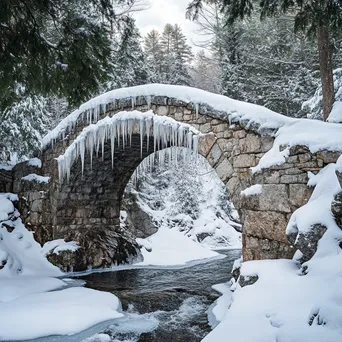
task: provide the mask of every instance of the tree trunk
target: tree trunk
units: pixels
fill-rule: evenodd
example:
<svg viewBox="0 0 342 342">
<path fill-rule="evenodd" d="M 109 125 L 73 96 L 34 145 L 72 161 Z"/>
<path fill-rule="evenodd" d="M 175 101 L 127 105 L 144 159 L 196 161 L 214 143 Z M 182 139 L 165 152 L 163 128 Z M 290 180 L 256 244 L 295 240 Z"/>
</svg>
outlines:
<svg viewBox="0 0 342 342">
<path fill-rule="evenodd" d="M 321 80 L 322 84 L 323 105 L 323 109 L 324 121 L 326 121 L 331 111 L 334 101 L 335 96 L 334 91 L 333 73 L 332 66 L 332 50 L 330 45 L 329 30 L 328 26 L 319 26 L 317 32 L 317 38 L 319 59 Z"/>
</svg>

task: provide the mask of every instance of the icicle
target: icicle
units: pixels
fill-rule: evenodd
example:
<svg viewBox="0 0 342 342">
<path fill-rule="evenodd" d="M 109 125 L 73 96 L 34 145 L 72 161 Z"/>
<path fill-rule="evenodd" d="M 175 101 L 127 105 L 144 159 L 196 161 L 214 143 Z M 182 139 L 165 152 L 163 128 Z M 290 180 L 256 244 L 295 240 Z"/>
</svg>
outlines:
<svg viewBox="0 0 342 342">
<path fill-rule="evenodd" d="M 134 119 L 129 119 L 128 122 L 128 132 L 130 144 L 130 148 L 132 145 L 132 141 L 133 127 Z"/>
<path fill-rule="evenodd" d="M 232 116 L 230 113 L 228 116 L 229 126 L 231 126 L 232 122 Z"/>
<path fill-rule="evenodd" d="M 141 118 L 140 121 L 139 129 L 140 139 L 140 156 L 142 159 L 143 151 L 143 147 L 144 131 L 144 118 Z"/>
<path fill-rule="evenodd" d="M 95 139 L 95 143 L 97 144 L 95 144 L 96 156 L 98 158 L 100 143 L 100 134 L 97 134 L 97 139 Z"/>
<path fill-rule="evenodd" d="M 198 119 L 199 111 L 199 105 L 197 102 L 195 105 L 196 117 L 196 121 Z"/>
<path fill-rule="evenodd" d="M 84 168 L 85 152 L 85 148 L 84 139 L 81 139 L 79 143 L 80 154 L 81 158 L 82 172 L 82 177 L 84 173 Z"/>
<path fill-rule="evenodd" d="M 102 161 L 104 161 L 104 149 L 105 137 L 106 137 L 105 133 L 106 133 L 105 129 L 102 129 L 101 135 L 100 139 L 101 138 L 102 155 Z"/>
<path fill-rule="evenodd" d="M 152 122 L 151 119 L 147 118 L 146 121 L 146 127 L 147 143 L 147 153 L 149 149 L 149 145 L 150 131 Z"/>
<path fill-rule="evenodd" d="M 62 184 L 63 179 L 63 175 L 64 176 L 62 171 L 63 171 L 62 165 L 62 161 L 60 160 L 58 160 L 58 167 L 59 179 L 59 183 Z"/>
<path fill-rule="evenodd" d="M 112 130 L 111 133 L 111 155 L 112 165 L 112 169 L 114 169 L 114 161 L 115 145 L 115 137 L 116 129 L 115 125 L 114 128 L 112 125 L 111 130 Z"/>
<path fill-rule="evenodd" d="M 102 113 L 105 114 L 106 112 L 106 103 L 102 103 L 101 108 L 102 106 Z"/>
<path fill-rule="evenodd" d="M 193 135 L 193 151 L 195 156 L 196 162 L 198 159 L 198 135 Z"/>
<path fill-rule="evenodd" d="M 132 106 L 132 110 L 134 110 L 135 106 L 135 98 L 134 95 L 131 99 Z"/>
<path fill-rule="evenodd" d="M 118 147 L 119 149 L 120 147 L 120 124 L 119 122 L 116 126 L 117 135 Z"/>
<path fill-rule="evenodd" d="M 156 153 L 157 141 L 159 132 L 158 134 L 158 125 L 157 121 L 153 118 L 153 127 L 154 143 L 154 153 Z"/>
<path fill-rule="evenodd" d="M 125 149 L 125 137 L 126 125 L 126 121 L 127 123 L 126 119 L 122 119 L 121 122 L 121 132 L 123 145 L 123 149 Z"/>
<path fill-rule="evenodd" d="M 151 106 L 151 102 L 152 100 L 150 95 L 149 95 L 145 97 L 148 107 L 148 110 L 150 110 Z"/>
<path fill-rule="evenodd" d="M 94 141 L 93 132 L 90 132 L 88 140 L 89 144 L 88 143 L 89 148 L 90 160 L 91 171 L 92 169 L 92 163 L 93 157 Z"/>
</svg>

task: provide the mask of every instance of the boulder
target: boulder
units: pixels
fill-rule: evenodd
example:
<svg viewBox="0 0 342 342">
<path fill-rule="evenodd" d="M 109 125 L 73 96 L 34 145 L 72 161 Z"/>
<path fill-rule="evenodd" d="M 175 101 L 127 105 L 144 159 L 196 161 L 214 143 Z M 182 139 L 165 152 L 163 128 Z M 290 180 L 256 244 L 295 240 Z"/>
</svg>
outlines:
<svg viewBox="0 0 342 342">
<path fill-rule="evenodd" d="M 318 243 L 326 231 L 327 227 L 321 224 L 314 224 L 308 232 L 301 232 L 297 229 L 292 229 L 291 233 L 287 234 L 287 238 L 292 245 L 302 252 L 303 256 L 303 260 L 310 260 L 315 253 L 317 249 Z"/>
<path fill-rule="evenodd" d="M 342 229 L 342 192 L 339 192 L 336 196 L 335 194 L 334 201 L 332 202 L 331 209 L 332 213 L 338 226 Z"/>
<path fill-rule="evenodd" d="M 258 275 L 240 275 L 239 279 L 239 283 L 241 287 L 243 287 L 247 286 L 252 285 L 257 282 L 258 278 L 259 279 Z"/>
</svg>

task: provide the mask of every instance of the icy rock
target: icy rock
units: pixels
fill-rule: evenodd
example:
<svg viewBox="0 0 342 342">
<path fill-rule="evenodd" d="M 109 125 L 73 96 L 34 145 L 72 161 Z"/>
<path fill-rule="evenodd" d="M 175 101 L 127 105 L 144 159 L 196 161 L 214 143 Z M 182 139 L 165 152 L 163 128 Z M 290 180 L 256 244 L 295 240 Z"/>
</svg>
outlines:
<svg viewBox="0 0 342 342">
<path fill-rule="evenodd" d="M 259 279 L 258 275 L 240 275 L 239 279 L 239 283 L 241 287 L 249 286 L 252 285 L 257 282 L 258 278 Z"/>
<path fill-rule="evenodd" d="M 335 219 L 337 225 L 342 229 L 342 192 L 339 192 L 336 196 L 335 194 L 334 201 L 332 202 L 331 209 L 332 213 Z"/>
<path fill-rule="evenodd" d="M 152 235 L 158 231 L 157 225 L 153 222 L 152 218 L 139 204 L 138 194 L 134 190 L 130 189 L 130 190 L 126 189 L 122 203 L 122 208 L 128 212 L 127 219 L 126 223 L 129 230 L 138 238 L 145 238 Z M 139 222 L 139 224 L 135 224 L 135 222 Z"/>
<path fill-rule="evenodd" d="M 327 230 L 327 227 L 321 224 L 314 224 L 309 231 L 305 232 L 300 232 L 296 233 L 296 228 L 287 234 L 287 238 L 292 245 L 302 252 L 304 259 L 308 260 L 311 259 L 316 252 L 319 241 Z"/>
</svg>

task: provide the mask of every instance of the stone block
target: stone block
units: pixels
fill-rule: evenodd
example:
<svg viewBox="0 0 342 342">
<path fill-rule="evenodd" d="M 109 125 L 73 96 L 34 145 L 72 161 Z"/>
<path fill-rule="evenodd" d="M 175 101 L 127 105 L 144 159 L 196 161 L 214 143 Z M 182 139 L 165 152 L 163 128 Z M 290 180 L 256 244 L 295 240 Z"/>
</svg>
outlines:
<svg viewBox="0 0 342 342">
<path fill-rule="evenodd" d="M 207 133 L 212 132 L 212 131 L 210 123 L 204 123 L 206 124 L 201 124 L 199 128 L 199 130 L 203 133 Z"/>
<path fill-rule="evenodd" d="M 225 158 L 224 158 L 222 162 L 218 165 L 217 165 L 215 169 L 217 174 L 219 177 L 224 183 L 233 175 L 234 171 L 234 170 L 232 166 L 229 161 Z"/>
<path fill-rule="evenodd" d="M 289 200 L 290 204 L 296 206 L 296 207 L 300 207 L 306 204 L 310 198 L 313 191 L 313 189 L 304 184 L 289 184 Z"/>
<path fill-rule="evenodd" d="M 287 223 L 287 219 L 285 214 L 277 212 L 271 211 L 260 211 L 246 210 L 245 212 L 244 227 L 243 225 L 244 232 L 248 234 L 262 239 L 266 239 L 278 241 L 285 243 L 287 243 L 286 231 Z"/>
<path fill-rule="evenodd" d="M 210 165 L 213 167 L 217 164 L 222 155 L 222 152 L 220 148 L 217 143 L 215 143 L 209 153 L 207 159 Z"/>
<path fill-rule="evenodd" d="M 226 184 L 226 187 L 230 196 L 232 196 L 236 193 L 240 194 L 241 189 L 239 180 L 236 176 L 234 177 L 230 178 Z M 234 204 L 235 206 L 235 203 Z"/>
<path fill-rule="evenodd" d="M 243 260 L 246 261 L 252 260 L 275 259 L 283 258 L 288 259 L 292 259 L 295 252 L 295 248 L 291 247 L 289 244 L 281 242 L 264 239 L 259 239 L 252 236 L 247 235 L 244 237 L 243 256 Z"/>
<path fill-rule="evenodd" d="M 158 106 L 155 113 L 158 115 L 163 116 L 167 116 L 169 112 L 169 110 L 168 106 Z"/>
<path fill-rule="evenodd" d="M 244 129 L 240 130 L 242 129 L 238 130 L 237 130 L 233 132 L 233 137 L 236 138 L 240 139 L 245 138 L 247 134 L 245 130 Z"/>
<path fill-rule="evenodd" d="M 247 209 L 259 211 L 273 211 L 285 213 L 291 213 L 291 207 L 289 201 L 287 190 L 287 186 L 283 184 L 262 184 L 262 192 L 257 196 L 242 196 L 242 206 Z"/>
<path fill-rule="evenodd" d="M 270 150 L 273 146 L 274 140 L 274 138 L 269 136 L 262 136 L 260 137 L 261 143 L 261 150 L 262 152 L 266 152 Z"/>
<path fill-rule="evenodd" d="M 252 167 L 256 165 L 256 161 L 255 156 L 254 154 L 239 154 L 241 155 L 237 155 L 234 159 L 233 166 L 237 168 L 248 167 Z"/>
<path fill-rule="evenodd" d="M 280 183 L 287 184 L 293 184 L 300 183 L 307 184 L 308 180 L 308 178 L 307 173 L 300 173 L 302 174 L 290 175 L 285 175 L 281 176 L 280 181 Z"/>
<path fill-rule="evenodd" d="M 175 115 L 175 120 L 178 121 L 183 121 L 183 114 L 178 112 L 176 112 Z"/>
<path fill-rule="evenodd" d="M 31 205 L 30 206 L 30 210 L 33 212 L 42 212 L 43 210 L 43 201 L 42 199 L 38 199 L 34 201 L 33 201 Z"/>
<path fill-rule="evenodd" d="M 215 134 L 216 133 L 227 131 L 229 130 L 228 124 L 224 123 L 222 123 L 218 125 L 212 125 L 212 130 Z"/>
<path fill-rule="evenodd" d="M 207 134 L 203 135 L 200 135 L 199 138 L 198 150 L 201 155 L 205 157 L 207 157 L 208 154 L 212 148 L 216 140 L 216 138 L 214 134 Z"/>
<path fill-rule="evenodd" d="M 324 164 L 335 163 L 341 154 L 340 152 L 329 151 L 323 150 L 325 151 L 321 151 L 317 152 L 317 158 L 321 159 L 324 163 Z"/>
<path fill-rule="evenodd" d="M 247 134 L 245 138 L 239 140 L 239 147 L 242 153 L 252 153 L 252 152 L 256 153 L 261 152 L 261 142 L 260 137 L 254 134 Z"/>
</svg>

